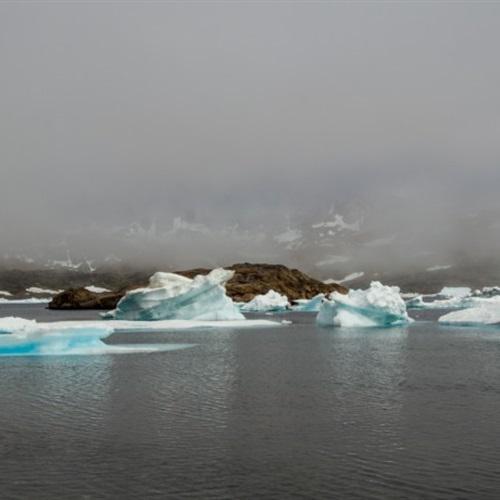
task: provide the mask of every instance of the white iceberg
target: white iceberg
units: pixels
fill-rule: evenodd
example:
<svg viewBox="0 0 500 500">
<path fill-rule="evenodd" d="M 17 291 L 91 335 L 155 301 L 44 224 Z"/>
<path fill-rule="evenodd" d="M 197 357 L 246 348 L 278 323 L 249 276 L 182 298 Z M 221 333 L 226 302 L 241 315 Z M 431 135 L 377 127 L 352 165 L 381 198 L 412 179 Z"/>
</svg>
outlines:
<svg viewBox="0 0 500 500">
<path fill-rule="evenodd" d="M 350 290 L 346 295 L 336 292 L 331 293 L 328 300 L 323 301 L 316 319 L 317 323 L 322 326 L 363 327 L 387 327 L 408 324 L 411 320 L 407 313 L 405 301 L 401 298 L 399 287 L 385 286 L 375 280 L 367 290 Z"/>
<path fill-rule="evenodd" d="M 490 299 L 471 299 L 471 307 L 462 310 L 450 312 L 439 318 L 439 322 L 443 324 L 450 324 L 466 326 L 487 325 L 491 325 L 500 324 L 500 297 L 494 297 Z"/>
<path fill-rule="evenodd" d="M 218 268 L 213 270 L 207 275 L 199 275 L 192 279 L 172 273 L 157 272 L 150 279 L 148 287 L 133 290 L 128 292 L 119 302 L 115 310 L 105 314 L 105 318 L 124 320 L 154 321 L 163 320 L 203 320 L 207 321 L 232 320 L 241 320 L 245 319 L 231 298 L 227 296 L 224 285 L 233 276 L 234 272 Z"/>
<path fill-rule="evenodd" d="M 292 311 L 307 312 L 318 312 L 324 299 L 326 295 L 321 293 L 310 299 L 300 299 L 293 301 L 296 303 L 292 307 Z"/>
<path fill-rule="evenodd" d="M 290 305 L 287 296 L 279 294 L 279 293 L 271 289 L 265 294 L 261 295 L 257 295 L 250 301 L 241 306 L 241 311 L 246 312 L 260 312 L 283 311 L 289 308 Z"/>
</svg>

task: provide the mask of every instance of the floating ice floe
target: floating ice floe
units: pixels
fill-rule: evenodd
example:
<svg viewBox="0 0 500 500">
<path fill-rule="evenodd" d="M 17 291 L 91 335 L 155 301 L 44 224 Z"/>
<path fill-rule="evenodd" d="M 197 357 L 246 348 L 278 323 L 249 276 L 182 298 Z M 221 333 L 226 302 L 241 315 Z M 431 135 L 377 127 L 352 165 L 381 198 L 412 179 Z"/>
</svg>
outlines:
<svg viewBox="0 0 500 500">
<path fill-rule="evenodd" d="M 385 327 L 403 325 L 412 321 L 408 316 L 405 303 L 400 295 L 398 287 L 385 286 L 376 281 L 371 283 L 370 288 L 366 290 L 350 290 L 346 295 L 335 292 L 329 295 L 329 300 L 323 301 L 316 319 L 317 323 L 322 326 L 363 327 Z"/>
<path fill-rule="evenodd" d="M 261 295 L 257 295 L 250 301 L 241 306 L 241 311 L 246 312 L 262 312 L 283 311 L 289 308 L 290 305 L 287 297 L 273 290 L 269 290 L 266 294 Z"/>
<path fill-rule="evenodd" d="M 318 312 L 326 295 L 321 293 L 310 299 L 298 299 L 294 301 L 294 305 L 292 307 L 292 311 L 307 312 Z"/>
<path fill-rule="evenodd" d="M 445 324 L 450 324 L 467 326 L 490 325 L 500 324 L 500 297 L 492 297 L 494 298 L 473 299 L 469 308 L 451 312 L 439 318 L 439 322 Z"/>
<path fill-rule="evenodd" d="M 105 344 L 103 340 L 113 333 L 129 333 L 170 331 L 217 328 L 268 327 L 275 327 L 290 323 L 282 323 L 266 320 L 200 321 L 176 320 L 148 321 L 105 320 L 97 321 L 65 321 L 44 323 L 17 317 L 5 317 L 0 319 L 0 356 L 62 355 L 84 355 L 127 353 L 139 353 L 160 352 L 191 347 L 191 344 L 148 344 L 112 345 Z"/>
<path fill-rule="evenodd" d="M 33 321 L 30 325 L 23 323 L 21 328 L 13 332 L 0 335 L 0 356 L 36 356 L 59 355 L 86 355 L 132 353 L 145 353 L 167 351 L 191 347 L 191 344 L 147 344 L 113 345 L 106 344 L 102 341 L 113 333 L 113 328 L 106 326 L 81 325 L 63 326 L 59 324 L 37 324 Z M 18 327 L 22 323 L 18 321 Z"/>
<path fill-rule="evenodd" d="M 13 333 L 37 329 L 49 330 L 55 328 L 60 328 L 64 329 L 69 328 L 86 327 L 111 329 L 114 333 L 137 333 L 160 332 L 176 331 L 183 330 L 232 328 L 245 328 L 276 327 L 282 324 L 276 321 L 260 319 L 252 320 L 223 320 L 219 321 L 205 320 L 168 320 L 148 321 L 126 320 L 75 320 L 52 322 L 44 323 L 17 317 L 5 317 L 0 319 L 0 333 Z"/>
<path fill-rule="evenodd" d="M 199 275 L 192 279 L 172 273 L 157 272 L 150 279 L 148 287 L 133 290 L 128 292 L 119 302 L 115 310 L 105 314 L 105 318 L 121 320 L 140 320 L 151 321 L 180 319 L 189 320 L 241 320 L 245 319 L 231 298 L 227 296 L 224 285 L 234 275 L 234 271 L 230 271 L 219 268 L 211 271 L 208 275 Z"/>
</svg>

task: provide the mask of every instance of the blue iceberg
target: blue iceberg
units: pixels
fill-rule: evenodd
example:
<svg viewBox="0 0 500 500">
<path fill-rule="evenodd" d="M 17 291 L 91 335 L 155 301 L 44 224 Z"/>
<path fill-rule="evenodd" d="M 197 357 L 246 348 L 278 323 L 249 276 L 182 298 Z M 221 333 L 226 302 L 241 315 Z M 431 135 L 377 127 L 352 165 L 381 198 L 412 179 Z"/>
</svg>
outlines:
<svg viewBox="0 0 500 500">
<path fill-rule="evenodd" d="M 310 299 L 299 299 L 295 301 L 295 305 L 291 306 L 293 311 L 306 312 L 319 312 L 322 303 L 325 298 L 325 294 L 321 293 Z"/>
<path fill-rule="evenodd" d="M 174 320 L 208 320 L 212 321 L 225 320 L 241 320 L 245 319 L 232 299 L 226 295 L 225 284 L 233 276 L 234 272 L 221 269 L 215 269 L 207 275 L 199 275 L 192 279 L 172 273 L 157 272 L 150 279 L 148 287 L 133 290 L 127 293 L 119 302 L 115 310 L 102 316 L 108 319 L 143 321 Z"/>
<path fill-rule="evenodd" d="M 368 290 L 350 290 L 346 295 L 335 292 L 331 293 L 328 300 L 323 301 L 316 319 L 317 323 L 322 326 L 361 327 L 384 327 L 397 326 L 409 323 L 411 320 L 408 316 L 405 303 L 400 294 L 399 287 L 384 286 L 379 282 L 372 282 Z"/>
</svg>

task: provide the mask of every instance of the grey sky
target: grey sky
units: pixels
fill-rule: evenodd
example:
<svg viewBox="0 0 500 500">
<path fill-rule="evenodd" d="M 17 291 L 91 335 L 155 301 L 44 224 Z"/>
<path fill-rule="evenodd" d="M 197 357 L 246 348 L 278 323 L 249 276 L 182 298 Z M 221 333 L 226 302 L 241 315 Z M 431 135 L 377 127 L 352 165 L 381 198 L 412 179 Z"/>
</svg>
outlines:
<svg viewBox="0 0 500 500">
<path fill-rule="evenodd" d="M 0 220 L 3 242 L 13 246 L 95 223 L 105 228 L 147 219 L 170 221 L 179 214 L 195 220 L 266 224 L 291 211 L 355 199 L 369 200 L 387 220 L 387 197 L 397 197 L 408 213 L 424 212 L 420 222 L 433 224 L 435 214 L 454 217 L 455 208 L 464 208 L 464 198 L 474 211 L 495 202 L 499 183 L 500 133 L 500 4 L 492 2 L 303 2 L 181 2 L 86 2 L 5 2 L 0 5 Z"/>
</svg>

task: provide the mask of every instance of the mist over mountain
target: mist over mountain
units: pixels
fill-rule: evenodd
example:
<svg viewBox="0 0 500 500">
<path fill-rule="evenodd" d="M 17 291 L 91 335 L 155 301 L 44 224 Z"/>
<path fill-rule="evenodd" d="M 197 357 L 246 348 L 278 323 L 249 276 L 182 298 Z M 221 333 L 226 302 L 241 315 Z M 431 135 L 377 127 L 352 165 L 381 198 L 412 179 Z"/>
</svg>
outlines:
<svg viewBox="0 0 500 500">
<path fill-rule="evenodd" d="M 499 4 L 379 3 L 150 3 L 85 3 L 0 4 L 0 56 L 2 63 L 0 134 L 0 265 L 5 268 L 33 267 L 90 270 L 122 265 L 175 269 L 250 261 L 278 262 L 298 266 L 323 279 L 341 279 L 353 273 L 431 273 L 480 265 L 494 266 L 500 245 L 498 186 L 500 181 L 500 67 L 497 63 Z"/>
</svg>

